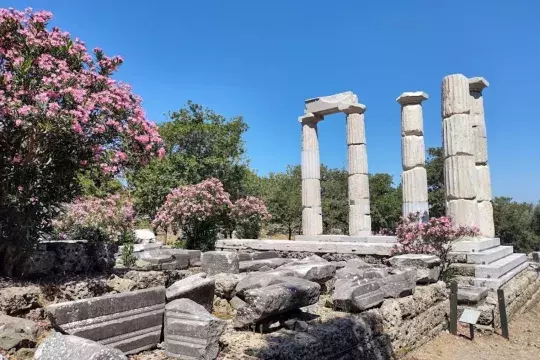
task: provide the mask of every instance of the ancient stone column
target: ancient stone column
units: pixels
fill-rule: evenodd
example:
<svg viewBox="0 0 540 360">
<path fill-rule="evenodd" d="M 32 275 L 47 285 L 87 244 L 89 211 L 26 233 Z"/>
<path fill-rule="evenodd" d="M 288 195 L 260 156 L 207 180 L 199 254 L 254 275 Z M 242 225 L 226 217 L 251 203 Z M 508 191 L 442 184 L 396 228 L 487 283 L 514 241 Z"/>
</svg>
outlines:
<svg viewBox="0 0 540 360">
<path fill-rule="evenodd" d="M 349 236 L 364 236 L 371 235 L 371 227 L 370 204 L 367 154 L 365 130 L 364 113 L 366 109 L 365 105 L 359 104 L 353 104 L 340 107 L 340 111 L 346 113 L 347 142 L 348 154 L 348 174 L 349 222 Z"/>
<path fill-rule="evenodd" d="M 401 106 L 401 124 L 402 146 L 402 176 L 403 216 L 405 217 L 412 213 L 419 212 L 422 222 L 428 221 L 429 216 L 428 194 L 427 181 L 427 174 L 425 166 L 425 148 L 423 130 L 423 112 L 421 102 L 428 99 L 428 95 L 423 92 L 405 92 L 398 97 L 397 101 Z"/>
<path fill-rule="evenodd" d="M 470 114 L 471 105 L 468 80 L 463 74 L 453 74 L 443 78 L 442 85 L 442 114 L 444 170 L 446 205 L 446 213 L 453 221 L 455 226 L 478 226 L 478 208 L 476 198 L 476 185 L 477 173 L 475 165 Z"/>
<path fill-rule="evenodd" d="M 321 235 L 323 231 L 321 201 L 320 172 L 319 146 L 318 141 L 317 123 L 323 118 L 309 113 L 299 117 L 299 121 L 302 125 L 302 152 L 301 163 L 302 185 L 302 227 L 303 235 Z"/>
<path fill-rule="evenodd" d="M 471 123 L 473 150 L 477 176 L 477 188 L 478 222 L 479 229 L 481 234 L 486 237 L 495 237 L 493 214 L 490 173 L 488 164 L 487 145 L 487 137 L 483 101 L 482 90 L 490 85 L 483 77 L 475 77 L 469 79 L 469 84 L 471 107 Z"/>
</svg>

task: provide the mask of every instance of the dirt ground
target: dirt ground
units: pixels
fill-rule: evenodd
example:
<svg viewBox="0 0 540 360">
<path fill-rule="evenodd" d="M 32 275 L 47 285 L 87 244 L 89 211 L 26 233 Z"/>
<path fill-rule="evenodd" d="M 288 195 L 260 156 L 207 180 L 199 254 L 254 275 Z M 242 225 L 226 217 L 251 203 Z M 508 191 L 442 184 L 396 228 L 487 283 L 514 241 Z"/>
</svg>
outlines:
<svg viewBox="0 0 540 360">
<path fill-rule="evenodd" d="M 476 333 L 473 341 L 469 340 L 469 327 L 460 327 L 459 332 L 464 335 L 458 337 L 448 334 L 443 334 L 405 357 L 406 360 L 512 360 L 540 360 L 540 301 L 534 307 L 516 316 L 510 323 L 509 327 L 510 341 L 502 337 L 499 329 L 493 334 L 482 334 Z"/>
</svg>

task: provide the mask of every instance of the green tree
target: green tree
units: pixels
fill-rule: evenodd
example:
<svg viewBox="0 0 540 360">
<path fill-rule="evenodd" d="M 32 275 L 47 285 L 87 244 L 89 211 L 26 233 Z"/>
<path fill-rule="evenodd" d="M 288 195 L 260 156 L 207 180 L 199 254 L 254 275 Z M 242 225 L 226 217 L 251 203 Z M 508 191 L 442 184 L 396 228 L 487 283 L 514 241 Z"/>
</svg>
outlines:
<svg viewBox="0 0 540 360">
<path fill-rule="evenodd" d="M 133 189 L 136 207 L 139 213 L 153 218 L 171 189 L 182 185 L 195 184 L 212 177 L 220 180 L 233 200 L 246 195 L 253 189 L 253 174 L 249 168 L 245 153 L 245 147 L 242 135 L 249 129 L 242 117 L 234 117 L 229 119 L 197 104 L 188 101 L 185 107 L 169 114 L 169 121 L 159 126 L 159 132 L 164 141 L 167 155 L 162 159 L 151 162 L 147 167 L 128 175 L 129 182 Z"/>
<path fill-rule="evenodd" d="M 430 217 L 439 217 L 445 215 L 445 201 L 444 178 L 444 170 L 443 147 L 432 147 L 427 149 L 428 158 L 427 156 L 426 166 L 428 187 L 429 213 Z"/>
<path fill-rule="evenodd" d="M 281 173 L 271 173 L 267 176 L 260 179 L 260 195 L 264 201 L 272 217 L 270 221 L 271 233 L 286 233 L 291 240 L 293 234 L 299 234 L 301 227 L 302 210 L 301 201 L 301 168 L 298 166 L 288 166 L 285 172 Z"/>
<path fill-rule="evenodd" d="M 80 185 L 82 196 L 93 196 L 103 198 L 110 194 L 114 194 L 121 193 L 124 189 L 122 182 L 117 178 L 110 174 L 105 174 L 95 169 L 91 169 L 79 173 L 77 177 Z"/>
<path fill-rule="evenodd" d="M 326 234 L 348 234 L 348 213 L 349 209 L 348 196 L 348 172 L 343 169 L 330 169 L 323 165 L 321 168 L 321 187 L 323 222 L 323 232 Z"/>
<path fill-rule="evenodd" d="M 370 196 L 370 206 L 372 225 L 372 230 L 375 234 L 382 229 L 388 229 L 395 230 L 402 214 L 402 192 L 401 185 L 394 188 L 392 176 L 386 173 L 377 173 L 369 176 Z"/>
<path fill-rule="evenodd" d="M 514 246 L 516 251 L 528 252 L 533 251 L 540 250 L 540 236 L 534 232 L 532 226 L 535 209 L 534 205 L 530 203 L 520 203 L 513 201 L 508 197 L 497 197 L 493 200 L 494 220 L 496 236 L 500 238 L 502 243 Z"/>
</svg>

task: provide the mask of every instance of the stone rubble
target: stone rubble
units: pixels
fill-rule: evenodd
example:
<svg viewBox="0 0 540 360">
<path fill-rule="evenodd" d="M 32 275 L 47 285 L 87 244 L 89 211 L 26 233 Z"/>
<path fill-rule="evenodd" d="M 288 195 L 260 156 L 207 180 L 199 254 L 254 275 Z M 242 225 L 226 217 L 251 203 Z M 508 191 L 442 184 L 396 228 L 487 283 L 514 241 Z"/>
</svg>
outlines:
<svg viewBox="0 0 540 360">
<path fill-rule="evenodd" d="M 37 349 L 34 356 L 34 360 L 72 360 L 76 359 L 83 360 L 129 360 L 121 351 L 94 341 L 71 335 L 64 335 L 55 332 L 46 338 Z"/>
<path fill-rule="evenodd" d="M 207 274 L 203 273 L 199 273 L 178 281 L 166 289 L 166 298 L 168 302 L 182 298 L 187 298 L 201 305 L 210 312 L 212 311 L 212 307 L 215 289 L 215 279 L 211 277 L 207 277 Z"/>
</svg>

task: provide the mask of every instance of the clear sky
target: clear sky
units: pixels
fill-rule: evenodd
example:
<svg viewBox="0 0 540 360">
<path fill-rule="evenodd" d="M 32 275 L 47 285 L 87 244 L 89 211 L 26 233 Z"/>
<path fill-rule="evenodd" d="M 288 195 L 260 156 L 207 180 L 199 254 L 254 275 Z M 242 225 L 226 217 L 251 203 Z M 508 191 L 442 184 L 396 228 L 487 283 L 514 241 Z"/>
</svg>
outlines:
<svg viewBox="0 0 540 360">
<path fill-rule="evenodd" d="M 423 104 L 426 146 L 441 146 L 440 85 L 443 76 L 454 73 L 485 77 L 491 84 L 484 92 L 490 162 L 494 196 L 509 196 L 521 201 L 540 201 L 540 130 L 538 85 L 540 78 L 540 2 L 534 0 L 372 1 L 266 0 L 196 1 L 102 0 L 84 1 L 66 0 L 50 1 L 0 0 L 0 7 L 47 9 L 56 14 L 53 23 L 85 41 L 90 49 L 98 45 L 110 55 L 122 55 L 126 61 L 116 77 L 133 85 L 136 93 L 142 96 L 149 118 L 157 122 L 165 121 L 164 113 L 182 107 L 189 98 L 227 116 L 243 115 L 250 128 L 245 137 L 251 165 L 260 174 L 284 170 L 286 165 L 300 163 L 300 127 L 296 117 L 303 114 L 303 99 L 352 90 L 367 107 L 366 120 L 369 166 L 370 172 L 389 172 L 398 180 L 401 171 L 400 144 L 400 108 L 395 100 L 404 91 L 424 90 L 431 98 Z M 344 167 L 346 163 L 345 125 L 344 114 L 326 117 L 319 129 L 322 162 L 332 167 Z"/>
</svg>

